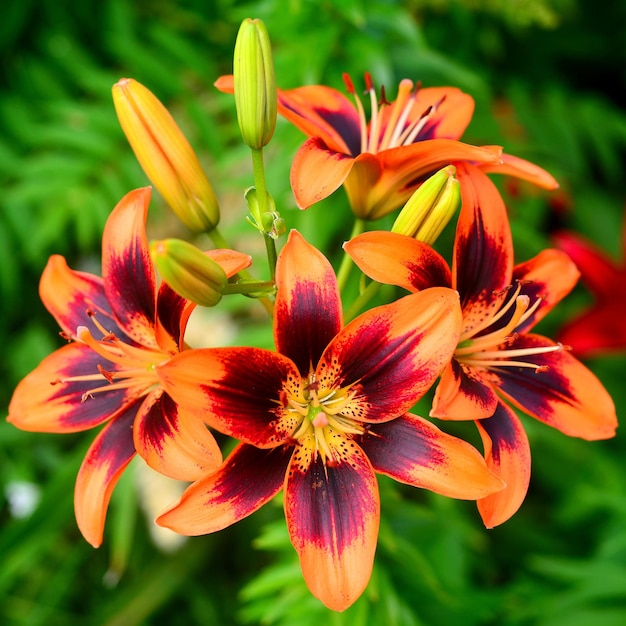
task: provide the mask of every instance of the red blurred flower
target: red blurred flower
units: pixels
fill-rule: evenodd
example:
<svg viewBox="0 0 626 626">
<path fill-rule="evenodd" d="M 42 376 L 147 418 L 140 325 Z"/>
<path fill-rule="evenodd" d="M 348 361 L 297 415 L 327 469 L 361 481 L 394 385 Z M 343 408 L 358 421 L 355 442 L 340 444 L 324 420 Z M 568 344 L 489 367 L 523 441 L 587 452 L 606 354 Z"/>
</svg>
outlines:
<svg viewBox="0 0 626 626">
<path fill-rule="evenodd" d="M 343 328 L 341 302 L 334 271 L 324 256 L 293 230 L 278 259 L 276 270 L 277 289 L 274 331 L 277 352 L 249 347 L 186 351 L 157 368 L 164 387 L 184 408 L 195 411 L 213 427 L 242 441 L 217 471 L 191 485 L 178 503 L 156 521 L 182 534 L 196 535 L 217 531 L 253 513 L 285 487 L 285 513 L 291 540 L 299 555 L 304 577 L 313 594 L 334 610 L 343 610 L 352 604 L 365 588 L 371 573 L 379 526 L 379 496 L 374 472 L 384 473 L 402 482 L 453 497 L 476 500 L 503 487 L 501 482 L 489 472 L 480 454 L 468 444 L 442 432 L 422 418 L 407 412 L 430 386 L 451 356 L 458 339 L 460 316 L 457 293 L 445 288 L 430 289 L 368 311 Z"/>
<path fill-rule="evenodd" d="M 463 164 L 457 168 L 462 191 L 462 207 L 457 228 L 452 272 L 442 257 L 427 245 L 410 238 L 388 232 L 368 232 L 345 244 L 345 249 L 364 272 L 376 281 L 398 285 L 414 292 L 434 285 L 449 286 L 459 291 L 463 316 L 461 335 L 452 360 L 444 370 L 433 401 L 431 416 L 447 419 L 475 419 L 483 440 L 488 465 L 507 482 L 507 488 L 477 503 L 485 524 L 490 528 L 507 520 L 517 509 L 525 497 L 530 475 L 530 451 L 524 430 L 515 414 L 502 400 L 507 400 L 521 410 L 569 435 L 590 439 L 613 437 L 617 422 L 613 402 L 597 378 L 561 345 L 528 331 L 572 289 L 578 277 L 576 267 L 565 254 L 557 250 L 546 250 L 527 262 L 513 267 L 513 248 L 506 209 L 494 184 L 474 166 Z"/>
<path fill-rule="evenodd" d="M 102 278 L 70 269 L 63 257 L 56 255 L 50 258 L 40 281 L 40 295 L 44 304 L 60 325 L 63 335 L 70 343 L 51 354 L 17 386 L 10 403 L 8 421 L 23 430 L 62 433 L 86 430 L 107 422 L 89 449 L 78 474 L 75 491 L 75 509 L 78 526 L 86 539 L 96 547 L 101 543 L 106 512 L 111 493 L 122 472 L 137 451 L 154 469 L 175 478 L 193 480 L 221 463 L 221 453 L 213 437 L 200 420 L 177 404 L 162 390 L 154 368 L 182 349 L 184 330 L 194 304 L 178 296 L 164 283 L 158 288 L 144 230 L 151 192 L 149 187 L 130 192 L 122 199 L 108 218 L 103 235 Z M 230 251 L 214 251 L 209 254 L 230 276 L 250 264 L 249 256 Z"/>
</svg>

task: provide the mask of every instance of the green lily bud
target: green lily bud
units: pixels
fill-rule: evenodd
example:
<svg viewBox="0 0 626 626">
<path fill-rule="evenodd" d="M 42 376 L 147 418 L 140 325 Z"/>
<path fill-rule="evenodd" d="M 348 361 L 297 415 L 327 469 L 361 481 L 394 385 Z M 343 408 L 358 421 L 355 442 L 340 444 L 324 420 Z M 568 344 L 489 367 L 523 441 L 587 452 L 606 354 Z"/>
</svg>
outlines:
<svg viewBox="0 0 626 626">
<path fill-rule="evenodd" d="M 247 18 L 241 24 L 235 44 L 233 69 L 234 79 L 234 93 L 239 125 L 245 143 L 252 149 L 259 149 L 268 144 L 272 137 L 276 126 L 277 106 L 277 89 L 270 40 L 266 27 L 261 20 Z"/>
<path fill-rule="evenodd" d="M 430 245 L 434 243 L 459 207 L 461 200 L 460 185 L 455 176 L 456 168 L 452 164 L 438 171 L 424 182 L 413 194 L 402 209 L 392 227 L 392 232 L 407 235 Z"/>
<path fill-rule="evenodd" d="M 214 306 L 221 300 L 223 290 L 227 283 L 227 275 L 219 264 L 193 245 L 185 241 L 177 239 L 167 239 L 150 243 L 151 256 L 164 281 L 181 296 L 200 305 L 208 307 Z"/>
</svg>

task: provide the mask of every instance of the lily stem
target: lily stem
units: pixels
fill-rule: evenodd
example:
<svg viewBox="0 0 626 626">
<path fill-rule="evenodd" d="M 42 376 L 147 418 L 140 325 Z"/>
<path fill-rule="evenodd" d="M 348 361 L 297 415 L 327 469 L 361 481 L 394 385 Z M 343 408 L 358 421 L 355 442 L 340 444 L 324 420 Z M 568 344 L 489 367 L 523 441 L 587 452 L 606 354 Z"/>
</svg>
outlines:
<svg viewBox="0 0 626 626">
<path fill-rule="evenodd" d="M 350 256 L 344 253 L 337 275 L 338 285 L 341 293 L 344 289 L 346 284 L 353 264 L 353 262 Z M 362 218 L 356 218 L 349 239 L 350 240 L 364 231 L 366 223 Z"/>
<path fill-rule="evenodd" d="M 263 215 L 269 211 L 268 195 L 267 190 L 264 169 L 263 148 L 252 149 L 252 158 L 254 181 L 257 194 L 258 206 L 258 210 L 259 214 L 253 216 L 259 227 L 263 227 Z M 270 274 L 272 281 L 275 276 L 275 270 L 277 259 L 275 240 L 263 231 Z"/>
<path fill-rule="evenodd" d="M 371 282 L 350 305 L 344 312 L 344 321 L 346 324 L 359 314 L 364 307 L 378 292 L 381 286 L 381 284 L 377 282 Z"/>
</svg>

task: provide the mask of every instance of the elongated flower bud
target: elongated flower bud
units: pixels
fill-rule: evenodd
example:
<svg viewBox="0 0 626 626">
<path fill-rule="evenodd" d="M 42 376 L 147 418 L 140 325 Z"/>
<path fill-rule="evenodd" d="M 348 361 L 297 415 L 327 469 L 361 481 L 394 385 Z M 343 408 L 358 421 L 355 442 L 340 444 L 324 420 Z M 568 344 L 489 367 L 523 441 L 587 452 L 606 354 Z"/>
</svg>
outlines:
<svg viewBox="0 0 626 626">
<path fill-rule="evenodd" d="M 123 78 L 112 89 L 115 109 L 122 128 L 144 172 L 179 218 L 187 227 L 196 232 L 210 231 L 219 221 L 219 208 L 217 199 L 194 151 L 173 118 L 159 100 L 145 87 L 133 79 Z"/>
<path fill-rule="evenodd" d="M 241 24 L 235 44 L 233 69 L 234 79 L 234 92 L 239 125 L 245 143 L 252 149 L 259 149 L 268 144 L 272 137 L 276 126 L 277 106 L 277 90 L 270 39 L 264 23 L 260 20 L 247 18 Z"/>
<path fill-rule="evenodd" d="M 150 243 L 151 256 L 164 281 L 180 295 L 200 305 L 208 307 L 214 306 L 222 299 L 222 291 L 227 282 L 226 274 L 219 264 L 193 245 L 185 241 L 177 239 L 168 239 Z"/>
<path fill-rule="evenodd" d="M 456 211 L 460 204 L 461 198 L 459 181 L 455 178 L 456 168 L 451 165 L 440 170 L 424 182 L 411 196 L 399 214 L 391 230 L 396 233 L 404 234 L 431 245 L 435 242 Z"/>
</svg>

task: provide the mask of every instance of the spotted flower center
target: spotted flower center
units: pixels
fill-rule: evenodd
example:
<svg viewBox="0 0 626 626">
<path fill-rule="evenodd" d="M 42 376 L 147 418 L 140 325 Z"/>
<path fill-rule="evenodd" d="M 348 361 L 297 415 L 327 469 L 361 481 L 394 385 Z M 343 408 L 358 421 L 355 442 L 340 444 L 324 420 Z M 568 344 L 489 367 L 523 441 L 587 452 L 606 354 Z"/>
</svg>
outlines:
<svg viewBox="0 0 626 626">
<path fill-rule="evenodd" d="M 86 345 L 103 358 L 103 363 L 97 365 L 97 373 L 88 374 L 55 380 L 51 384 L 78 382 L 93 382 L 94 386 L 83 393 L 82 402 L 94 397 L 99 393 L 122 389 L 128 389 L 134 391 L 134 396 L 139 397 L 147 394 L 159 384 L 155 369 L 157 365 L 169 359 L 171 355 L 160 350 L 129 344 L 121 340 L 113 333 L 107 330 L 97 321 L 93 312 L 88 309 L 87 313 L 102 336 L 97 340 L 86 326 L 78 326 L 76 333 L 76 341 Z"/>
<path fill-rule="evenodd" d="M 371 116 L 368 124 L 363 104 L 348 74 L 343 75 L 344 82 L 348 91 L 354 98 L 359 117 L 361 140 L 361 153 L 370 153 L 374 154 L 391 148 L 408 145 L 416 141 L 430 118 L 443 102 L 443 98 L 433 105 L 427 107 L 419 116 L 411 115 L 420 86 L 414 85 L 410 79 L 404 79 L 400 82 L 396 100 L 391 103 L 387 101 L 384 87 L 381 87 L 379 99 L 374 88 L 370 73 L 365 73 L 366 93 L 370 100 Z M 387 117 L 383 116 L 385 109 L 389 109 Z"/>
<path fill-rule="evenodd" d="M 533 369 L 538 373 L 547 370 L 547 366 L 534 363 L 530 360 L 520 360 L 520 358 L 563 350 L 566 347 L 561 344 L 528 348 L 511 348 L 519 334 L 516 329 L 533 315 L 542 302 L 542 298 L 538 296 L 532 304 L 530 296 L 520 294 L 523 283 L 518 280 L 514 292 L 495 313 L 485 318 L 482 323 L 461 334 L 460 340 L 453 356 L 457 361 L 470 367 L 496 368 L 505 367 L 520 367 Z M 512 284 L 507 290 L 514 289 Z M 483 334 L 486 329 L 492 329 Z"/>
<path fill-rule="evenodd" d="M 342 448 L 346 446 L 346 441 L 357 435 L 362 435 L 366 429 L 364 424 L 348 416 L 350 403 L 355 399 L 356 391 L 348 387 L 331 389 L 320 383 L 312 372 L 307 380 L 303 381 L 298 392 L 287 395 L 287 414 L 295 420 L 295 427 L 291 436 L 297 443 L 311 449 L 315 454 L 320 456 L 324 464 L 331 466 L 338 464 L 344 455 Z"/>
</svg>

